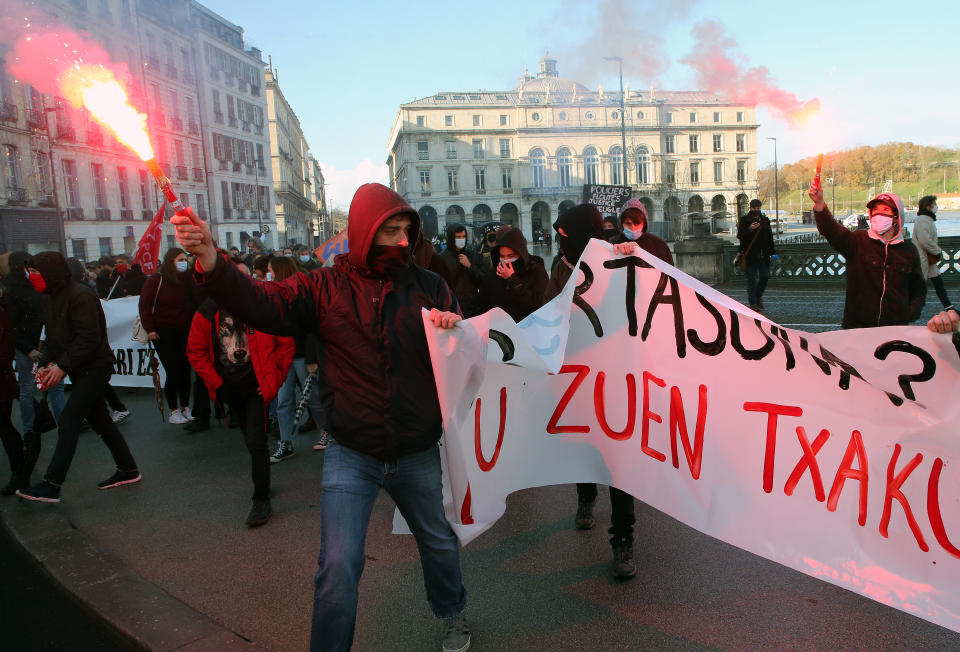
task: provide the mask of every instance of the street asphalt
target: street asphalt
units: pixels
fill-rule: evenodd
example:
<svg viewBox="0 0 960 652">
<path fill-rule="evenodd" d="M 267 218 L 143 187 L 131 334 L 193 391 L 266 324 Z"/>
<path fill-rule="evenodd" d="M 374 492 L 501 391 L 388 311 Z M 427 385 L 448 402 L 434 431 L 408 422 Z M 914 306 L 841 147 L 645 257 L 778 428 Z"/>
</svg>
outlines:
<svg viewBox="0 0 960 652">
<path fill-rule="evenodd" d="M 0 502 L 0 554 L 18 559 L 16 573 L 4 573 L 4 626 L 27 632 L 23 650 L 98 649 L 98 636 L 122 649 L 181 650 L 305 650 L 309 639 L 313 579 L 320 536 L 320 494 L 323 454 L 310 449 L 315 433 L 300 435 L 294 458 L 272 466 L 274 518 L 264 527 L 249 530 L 244 524 L 252 490 L 248 457 L 239 431 L 219 425 L 195 436 L 162 422 L 151 390 L 119 389 L 132 414 L 121 426 L 140 465 L 143 482 L 100 492 L 95 484 L 114 472 L 109 454 L 93 432 L 83 434 L 58 506 L 2 498 Z M 609 500 L 601 491 L 596 529 L 584 532 L 572 529 L 577 496 L 573 485 L 524 490 L 509 496 L 505 517 L 461 552 L 474 650 L 698 650 L 817 649 L 958 650 L 959 634 L 712 539 L 639 502 L 637 506 L 637 578 L 622 583 L 610 579 Z M 439 650 L 440 626 L 427 607 L 417 551 L 412 537 L 391 535 L 393 502 L 381 492 L 369 529 L 354 650 Z M 843 287 L 779 286 L 774 279 L 764 300 L 771 319 L 809 332 L 838 329 L 843 301 Z M 34 606 L 68 629 L 57 641 L 47 636 L 42 623 L 7 620 L 14 601 Z M 72 598 L 53 607 L 29 587 L 48 577 Z M 56 433 L 46 435 L 36 479 L 50 460 Z M 742 282 L 720 288 L 735 298 L 746 300 Z M 934 313 L 936 300 L 931 290 L 924 318 Z"/>
</svg>

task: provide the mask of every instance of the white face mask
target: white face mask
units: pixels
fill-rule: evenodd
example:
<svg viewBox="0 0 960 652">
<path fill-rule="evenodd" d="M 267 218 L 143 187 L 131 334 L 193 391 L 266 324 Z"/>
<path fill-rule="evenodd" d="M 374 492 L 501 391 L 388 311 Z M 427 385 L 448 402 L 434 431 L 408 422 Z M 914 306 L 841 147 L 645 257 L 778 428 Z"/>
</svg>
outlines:
<svg viewBox="0 0 960 652">
<path fill-rule="evenodd" d="M 931 205 L 930 211 L 935 214 L 936 214 L 938 210 L 938 207 L 935 203 L 932 207 Z"/>
<path fill-rule="evenodd" d="M 271 272 L 267 272 L 265 276 L 265 280 L 268 281 L 272 281 L 273 279 L 273 273 Z"/>
<path fill-rule="evenodd" d="M 879 235 L 886 233 L 893 225 L 893 217 L 886 215 L 873 215 L 869 217 L 871 229 Z"/>
<path fill-rule="evenodd" d="M 176 261 L 175 264 L 176 270 L 179 272 L 186 272 L 188 268 L 188 262 L 184 260 L 185 261 Z"/>
<path fill-rule="evenodd" d="M 641 236 L 643 231 L 637 230 L 639 231 L 634 231 L 624 226 L 623 231 L 624 236 L 629 240 L 635 240 Z"/>
<path fill-rule="evenodd" d="M 455 241 L 455 245 L 457 249 L 461 249 L 465 247 L 466 243 L 466 239 L 464 238 L 456 238 Z"/>
<path fill-rule="evenodd" d="M 515 263 L 520 258 L 516 257 L 512 257 L 514 258 L 503 258 L 502 257 L 501 262 L 511 264 Z"/>
<path fill-rule="evenodd" d="M 309 261 L 310 259 L 309 255 L 301 255 L 299 258 L 301 262 L 305 263 Z"/>
</svg>

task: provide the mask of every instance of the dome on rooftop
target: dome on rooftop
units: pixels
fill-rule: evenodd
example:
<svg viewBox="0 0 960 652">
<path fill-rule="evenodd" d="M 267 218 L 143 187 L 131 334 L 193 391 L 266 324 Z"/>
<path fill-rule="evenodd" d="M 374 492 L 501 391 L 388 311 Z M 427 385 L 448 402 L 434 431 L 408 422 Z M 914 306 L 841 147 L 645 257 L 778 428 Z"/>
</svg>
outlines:
<svg viewBox="0 0 960 652">
<path fill-rule="evenodd" d="M 526 73 L 520 78 L 520 85 L 513 89 L 518 92 L 531 93 L 572 94 L 576 93 L 589 92 L 588 88 L 576 81 L 559 77 L 555 60 L 550 58 L 548 53 L 539 61 L 540 69 L 536 77 Z"/>
</svg>

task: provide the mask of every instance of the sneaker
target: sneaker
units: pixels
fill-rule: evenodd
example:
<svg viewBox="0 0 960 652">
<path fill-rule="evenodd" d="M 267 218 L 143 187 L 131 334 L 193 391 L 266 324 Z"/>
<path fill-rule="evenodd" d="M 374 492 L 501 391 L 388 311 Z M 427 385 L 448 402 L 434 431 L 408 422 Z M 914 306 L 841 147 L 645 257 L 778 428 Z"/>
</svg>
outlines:
<svg viewBox="0 0 960 652">
<path fill-rule="evenodd" d="M 637 571 L 633 555 L 633 550 L 632 545 L 613 546 L 613 577 L 617 579 L 628 579 L 634 577 Z"/>
<path fill-rule="evenodd" d="M 181 413 L 188 421 L 192 421 L 194 418 L 191 409 L 188 407 L 185 407 L 181 408 Z"/>
<path fill-rule="evenodd" d="M 185 425 L 183 429 L 188 432 L 193 433 L 198 433 L 203 431 L 210 430 L 210 423 L 209 419 L 195 418 Z"/>
<path fill-rule="evenodd" d="M 755 311 L 760 313 L 761 309 L 760 305 L 755 303 L 751 303 L 750 305 L 749 303 L 749 308 Z"/>
<path fill-rule="evenodd" d="M 469 649 L 471 638 L 468 624 L 464 611 L 456 616 L 443 619 L 444 625 L 444 630 L 442 640 L 442 648 L 443 652 L 463 652 Z"/>
<path fill-rule="evenodd" d="M 273 455 L 269 458 L 271 463 L 277 463 L 294 455 L 294 448 L 292 442 L 282 441 L 278 443 L 277 448 Z"/>
<path fill-rule="evenodd" d="M 766 308 L 765 307 L 762 301 L 758 299 L 757 304 L 756 304 L 760 310 L 764 310 Z"/>
<path fill-rule="evenodd" d="M 123 471 L 119 470 L 109 478 L 97 484 L 99 489 L 103 490 L 127 484 L 135 483 L 141 481 L 141 476 L 138 470 L 130 471 Z"/>
<path fill-rule="evenodd" d="M 130 410 L 117 410 L 112 412 L 111 417 L 114 424 L 120 423 L 127 418 L 130 414 Z"/>
<path fill-rule="evenodd" d="M 16 490 L 16 495 L 21 498 L 31 501 L 49 503 L 60 503 L 60 487 L 59 487 L 45 480 L 27 489 Z"/>
<path fill-rule="evenodd" d="M 183 415 L 179 409 L 170 410 L 169 423 L 174 424 L 180 425 L 188 423 L 188 419 Z"/>
<path fill-rule="evenodd" d="M 0 496 L 11 496 L 18 490 L 27 488 L 21 474 L 14 474 L 11 478 L 7 485 L 0 489 Z"/>
<path fill-rule="evenodd" d="M 250 510 L 246 519 L 246 525 L 249 527 L 257 527 L 266 524 L 272 515 L 272 508 L 269 500 L 254 500 Z"/>
<path fill-rule="evenodd" d="M 318 451 L 325 450 L 329 442 L 329 434 L 324 428 L 321 432 L 320 438 L 313 446 L 313 450 Z"/>
<path fill-rule="evenodd" d="M 575 518 L 575 528 L 581 530 L 587 530 L 592 529 L 595 525 L 595 518 L 593 512 L 594 507 L 596 502 L 596 498 L 588 500 L 579 499 L 578 503 L 578 507 Z"/>
</svg>

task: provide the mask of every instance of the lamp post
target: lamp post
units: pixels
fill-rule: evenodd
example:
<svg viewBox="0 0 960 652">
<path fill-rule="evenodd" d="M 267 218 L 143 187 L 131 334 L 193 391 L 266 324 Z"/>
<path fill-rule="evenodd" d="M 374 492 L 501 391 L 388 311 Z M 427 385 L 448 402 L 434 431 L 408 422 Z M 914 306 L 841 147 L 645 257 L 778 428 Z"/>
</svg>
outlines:
<svg viewBox="0 0 960 652">
<path fill-rule="evenodd" d="M 67 253 L 65 233 L 65 222 L 66 216 L 62 216 L 61 213 L 56 182 L 56 172 L 54 160 L 53 144 L 50 128 L 50 119 L 49 114 L 56 112 L 56 107 L 49 107 L 43 106 L 48 151 L 51 181 L 56 217 L 58 222 L 60 243 L 64 257 Z"/>
<path fill-rule="evenodd" d="M 264 237 L 262 219 L 260 204 L 259 179 L 259 168 L 264 159 L 260 158 L 254 160 L 255 172 L 255 199 L 257 214 L 259 236 L 262 244 L 264 241 Z"/>
<path fill-rule="evenodd" d="M 833 176 L 827 179 L 831 184 L 831 192 L 832 197 L 831 204 L 832 204 L 831 208 L 831 212 L 836 216 L 835 201 L 835 180 Z"/>
<path fill-rule="evenodd" d="M 615 61 L 618 63 L 620 88 L 620 108 L 622 147 L 622 164 L 623 184 L 628 186 L 627 179 L 627 159 L 625 131 L 625 102 L 622 69 L 622 58 L 617 56 L 602 58 L 607 61 Z"/>
<path fill-rule="evenodd" d="M 768 137 L 768 139 L 773 141 L 774 145 L 775 161 L 775 209 L 778 221 L 779 219 L 779 195 L 778 172 L 777 145 L 777 137 Z M 802 202 L 802 195 L 801 200 Z"/>
</svg>

